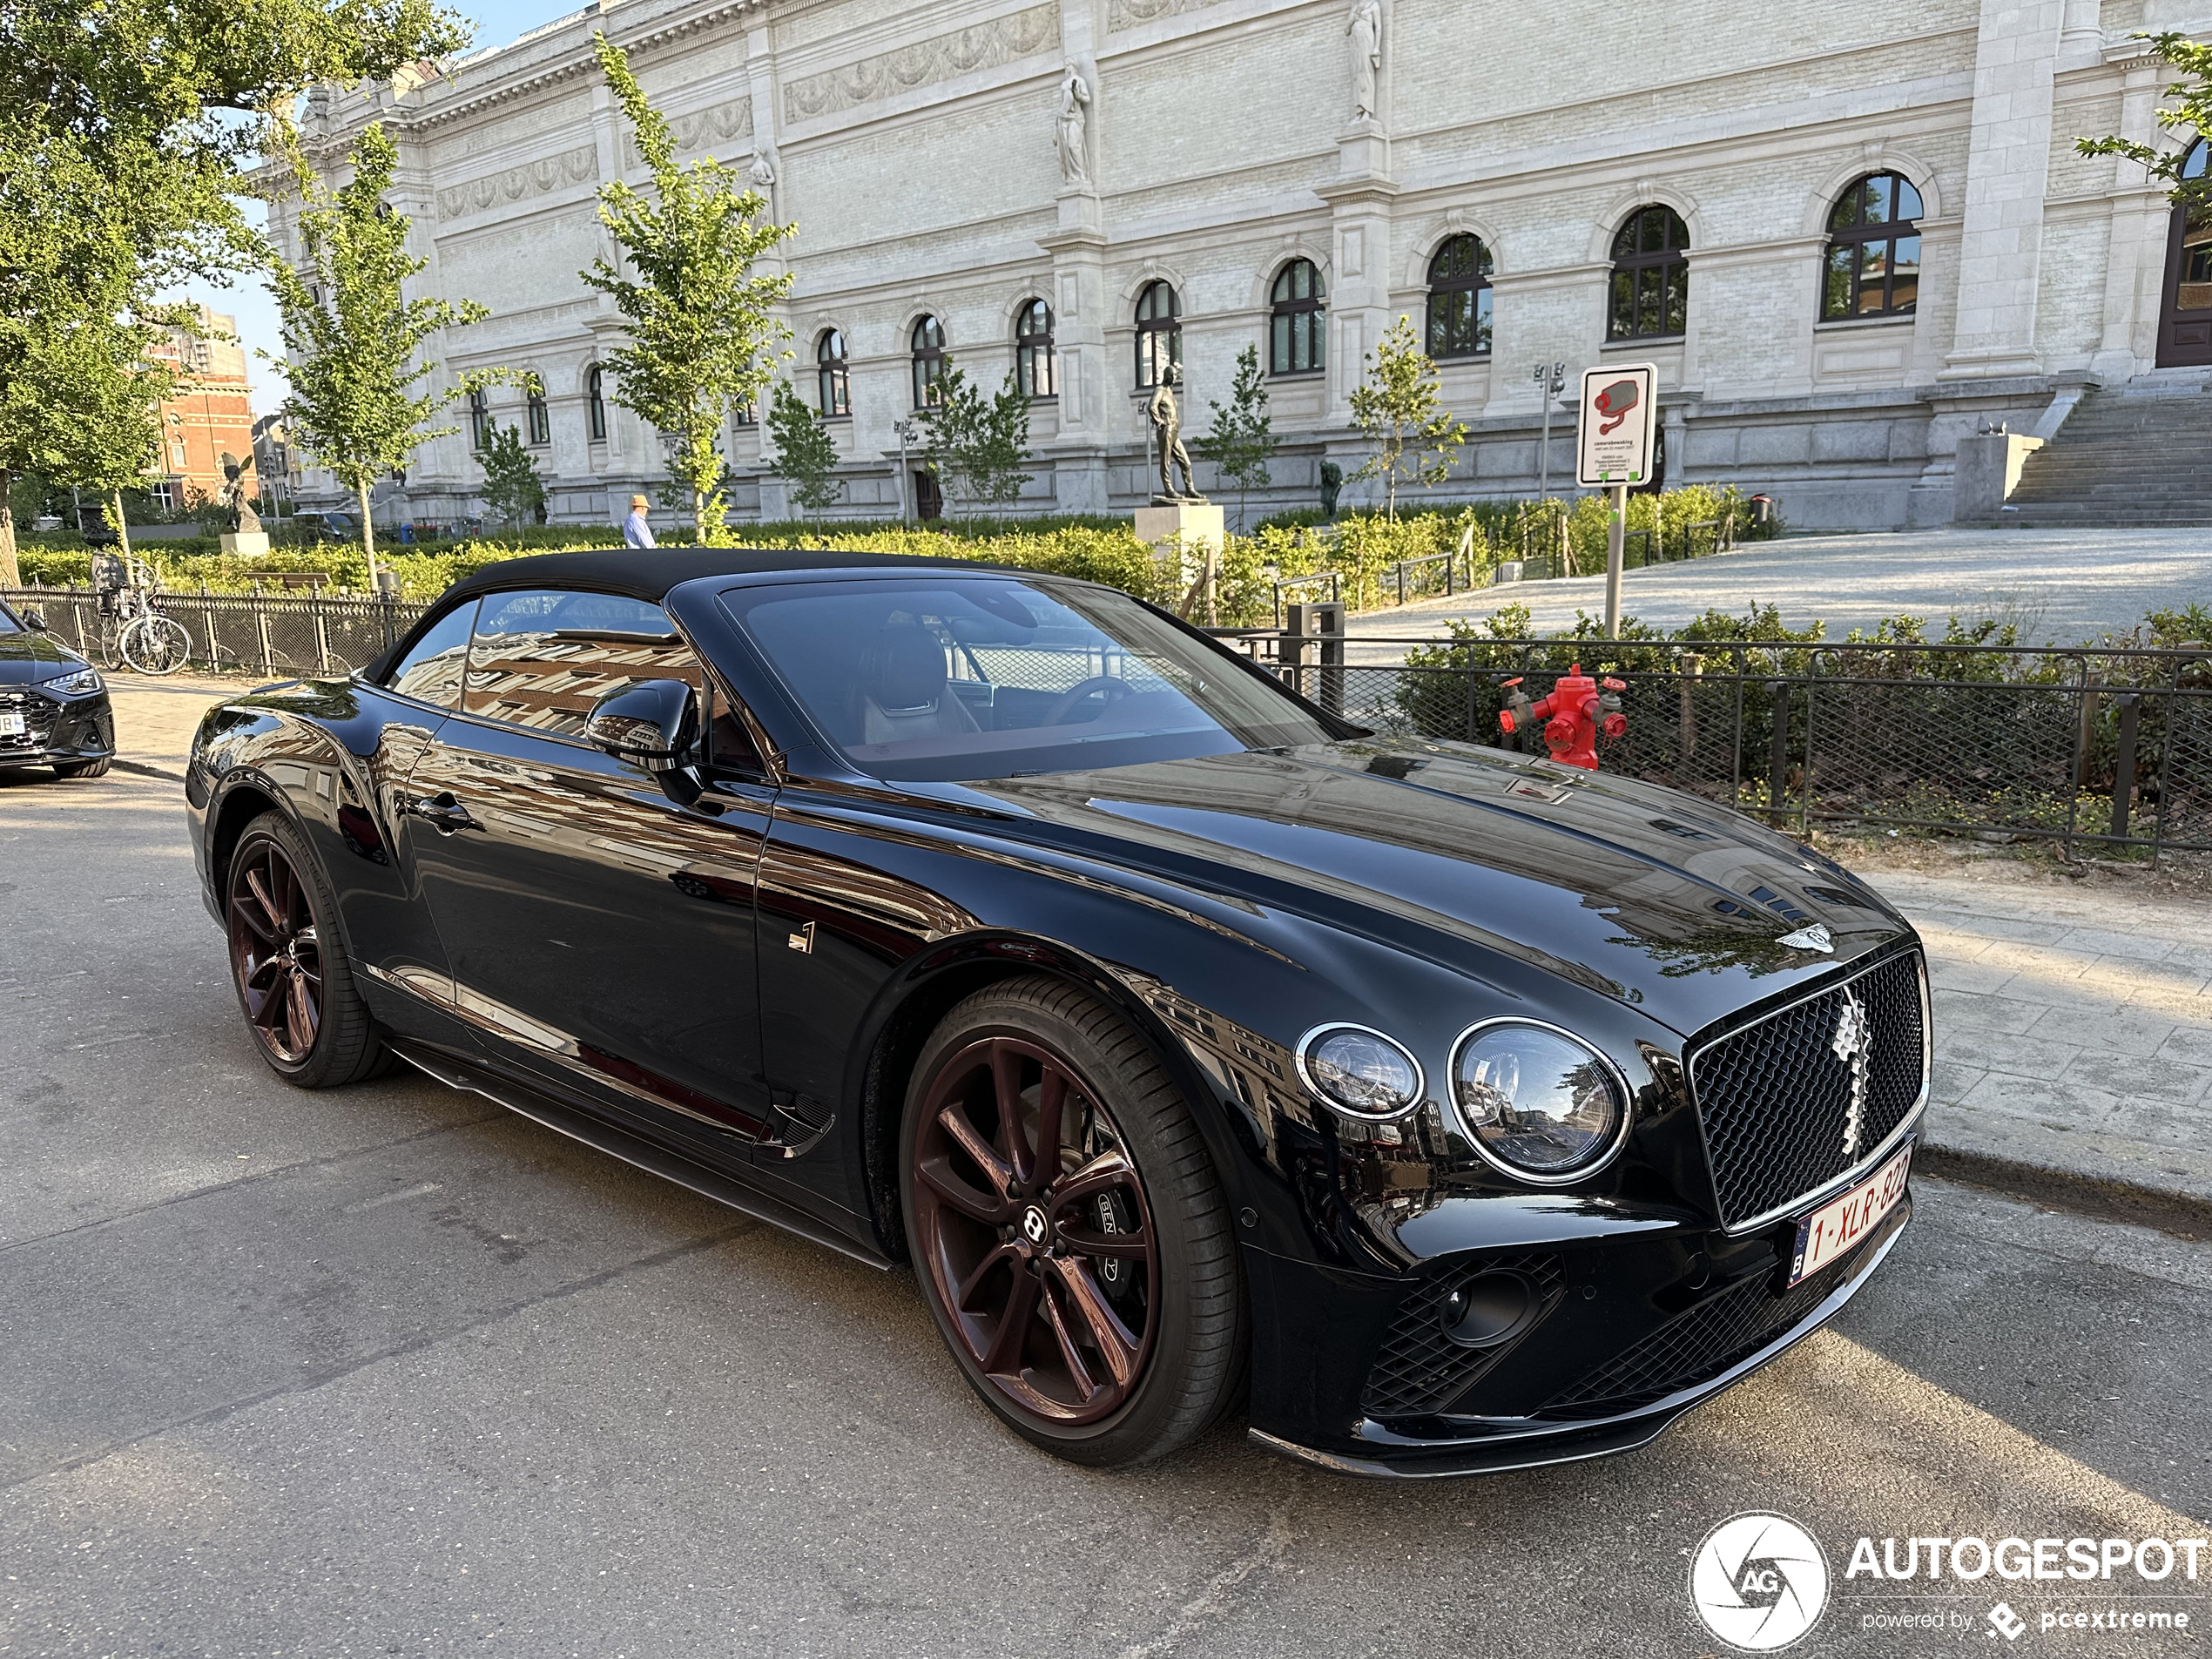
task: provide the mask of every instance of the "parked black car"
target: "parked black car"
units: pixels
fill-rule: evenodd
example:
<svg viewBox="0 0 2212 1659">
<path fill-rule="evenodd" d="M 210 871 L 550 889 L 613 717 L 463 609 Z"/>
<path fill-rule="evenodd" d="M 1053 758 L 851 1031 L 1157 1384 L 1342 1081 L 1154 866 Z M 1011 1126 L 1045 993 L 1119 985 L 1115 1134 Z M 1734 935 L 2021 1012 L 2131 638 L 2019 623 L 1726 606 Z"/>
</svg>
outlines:
<svg viewBox="0 0 2212 1659">
<path fill-rule="evenodd" d="M 29 617 L 0 601 L 0 770 L 48 765 L 62 778 L 98 777 L 109 770 L 114 750 L 113 717 L 108 694 L 98 670 L 44 629 L 35 613 Z"/>
<path fill-rule="evenodd" d="M 276 1071 L 308 1088 L 361 1078 L 392 1057 L 873 1264 L 910 1261 L 954 1359 L 999 1417 L 1040 1446 L 1099 1465 L 1160 1455 L 1239 1403 L 1261 1443 L 1339 1470 L 1431 1474 L 1520 1467 L 1629 1448 L 1813 1330 L 1864 1285 L 1910 1213 L 1905 1175 L 1929 1074 L 1925 977 L 1915 934 L 1877 895 L 1821 857 L 1704 800 L 1499 751 L 1366 732 L 1161 611 L 1094 584 L 938 561 L 689 550 L 522 558 L 457 584 L 392 651 L 348 682 L 291 684 L 218 706 L 198 733 L 187 782 L 197 860 L 254 1039 Z"/>
</svg>

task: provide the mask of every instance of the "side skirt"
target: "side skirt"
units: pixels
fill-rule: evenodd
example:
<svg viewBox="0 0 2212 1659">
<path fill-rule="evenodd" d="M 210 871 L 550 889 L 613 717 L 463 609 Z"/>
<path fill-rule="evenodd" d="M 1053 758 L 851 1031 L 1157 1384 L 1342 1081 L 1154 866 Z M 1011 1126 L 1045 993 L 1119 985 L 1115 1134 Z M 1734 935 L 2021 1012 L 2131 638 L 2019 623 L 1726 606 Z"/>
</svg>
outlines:
<svg viewBox="0 0 2212 1659">
<path fill-rule="evenodd" d="M 645 1139 L 554 1100 L 529 1087 L 407 1038 L 387 1035 L 385 1043 L 399 1056 L 436 1081 L 455 1089 L 475 1092 L 554 1131 L 708 1198 L 881 1271 L 894 1264 L 817 1222 L 801 1211 Z"/>
</svg>

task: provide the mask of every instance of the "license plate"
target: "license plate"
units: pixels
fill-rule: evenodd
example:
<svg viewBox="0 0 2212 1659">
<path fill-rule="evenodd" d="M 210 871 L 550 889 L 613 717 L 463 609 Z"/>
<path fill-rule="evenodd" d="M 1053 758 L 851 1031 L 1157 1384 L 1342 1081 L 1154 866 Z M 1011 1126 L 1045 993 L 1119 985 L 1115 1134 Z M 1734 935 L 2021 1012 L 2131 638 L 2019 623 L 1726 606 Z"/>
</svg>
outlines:
<svg viewBox="0 0 2212 1659">
<path fill-rule="evenodd" d="M 1789 1285 L 1795 1285 L 1851 1249 L 1896 1207 L 1905 1193 L 1912 1148 L 1910 1143 L 1868 1179 L 1799 1221 Z"/>
<path fill-rule="evenodd" d="M 25 716 L 20 712 L 11 711 L 0 711 L 0 737 L 11 737 L 25 735 L 27 730 Z"/>
</svg>

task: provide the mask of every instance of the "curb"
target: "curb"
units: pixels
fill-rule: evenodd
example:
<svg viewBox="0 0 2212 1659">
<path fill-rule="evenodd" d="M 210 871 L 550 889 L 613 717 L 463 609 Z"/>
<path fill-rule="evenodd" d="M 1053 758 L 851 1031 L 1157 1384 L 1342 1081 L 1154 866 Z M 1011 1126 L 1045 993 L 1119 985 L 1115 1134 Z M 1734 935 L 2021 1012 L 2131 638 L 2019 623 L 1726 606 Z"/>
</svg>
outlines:
<svg viewBox="0 0 2212 1659">
<path fill-rule="evenodd" d="M 118 758 L 111 759 L 111 765 L 112 769 L 163 779 L 181 785 L 185 782 L 185 776 L 182 772 L 152 763 Z"/>
<path fill-rule="evenodd" d="M 2091 1218 L 2148 1227 L 2190 1241 L 2212 1238 L 2212 1197 L 2155 1188 L 2036 1163 L 1924 1141 L 1916 1150 L 1913 1172 L 2026 1200 Z"/>
</svg>

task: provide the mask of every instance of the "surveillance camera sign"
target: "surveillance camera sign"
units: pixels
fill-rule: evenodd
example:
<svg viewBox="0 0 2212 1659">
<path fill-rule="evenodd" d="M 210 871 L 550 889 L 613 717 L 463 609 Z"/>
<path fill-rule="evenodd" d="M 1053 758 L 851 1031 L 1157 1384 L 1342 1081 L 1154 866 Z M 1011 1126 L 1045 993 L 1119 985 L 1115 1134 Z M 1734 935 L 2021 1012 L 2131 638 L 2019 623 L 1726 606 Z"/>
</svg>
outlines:
<svg viewBox="0 0 2212 1659">
<path fill-rule="evenodd" d="M 1621 364 L 1586 369 L 1581 377 L 1577 437 L 1578 483 L 1584 487 L 1643 484 L 1649 478 L 1656 428 L 1656 368 L 1650 364 Z"/>
</svg>

